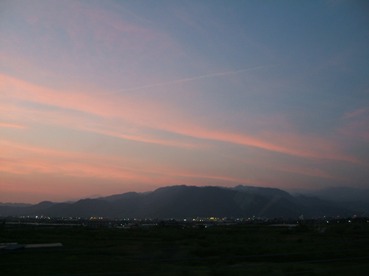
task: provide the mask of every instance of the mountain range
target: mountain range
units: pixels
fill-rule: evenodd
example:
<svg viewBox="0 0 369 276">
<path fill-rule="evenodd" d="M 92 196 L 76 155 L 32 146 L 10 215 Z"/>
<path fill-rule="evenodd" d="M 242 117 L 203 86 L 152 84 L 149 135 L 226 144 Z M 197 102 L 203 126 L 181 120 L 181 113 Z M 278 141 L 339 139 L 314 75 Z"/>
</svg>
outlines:
<svg viewBox="0 0 369 276">
<path fill-rule="evenodd" d="M 302 215 L 306 218 L 328 217 L 339 216 L 344 217 L 356 215 L 365 216 L 369 215 L 369 197 L 364 196 L 357 202 L 353 196 L 346 199 L 342 197 L 335 198 L 334 193 L 340 192 L 354 195 L 355 193 L 341 190 L 323 191 L 314 194 L 294 195 L 280 189 L 248 186 L 238 186 L 230 188 L 211 186 L 202 187 L 181 185 L 158 188 L 151 192 L 140 193 L 132 192 L 91 199 L 83 199 L 73 202 L 66 202 L 58 203 L 46 201 L 34 205 L 18 204 L 0 204 L 0 216 L 31 216 L 40 215 L 54 217 L 89 217 L 93 216 L 115 218 L 174 218 L 178 219 L 200 217 L 236 217 L 293 218 L 297 218 Z"/>
</svg>

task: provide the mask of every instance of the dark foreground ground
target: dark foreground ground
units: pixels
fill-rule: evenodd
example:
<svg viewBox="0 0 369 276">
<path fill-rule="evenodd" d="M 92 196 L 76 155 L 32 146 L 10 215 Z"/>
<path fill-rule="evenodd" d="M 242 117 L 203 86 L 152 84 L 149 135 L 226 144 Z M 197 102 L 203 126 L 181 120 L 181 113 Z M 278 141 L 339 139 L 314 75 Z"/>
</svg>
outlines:
<svg viewBox="0 0 369 276">
<path fill-rule="evenodd" d="M 63 248 L 6 250 L 0 251 L 0 275 L 144 275 L 148 274 L 153 275 L 369 275 L 369 223 L 321 224 L 305 225 L 291 228 L 260 225 L 247 225 L 219 226 L 203 229 L 181 229 L 173 227 L 159 227 L 144 229 L 93 229 L 78 227 L 58 227 L 16 226 L 0 228 L 0 243 L 9 242 L 28 243 L 63 243 Z"/>
</svg>

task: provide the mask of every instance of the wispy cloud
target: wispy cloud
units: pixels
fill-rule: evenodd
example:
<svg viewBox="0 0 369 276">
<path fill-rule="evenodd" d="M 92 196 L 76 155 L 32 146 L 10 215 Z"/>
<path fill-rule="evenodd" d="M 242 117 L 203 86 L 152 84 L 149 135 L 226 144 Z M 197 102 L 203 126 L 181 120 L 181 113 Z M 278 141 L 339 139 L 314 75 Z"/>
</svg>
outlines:
<svg viewBox="0 0 369 276">
<path fill-rule="evenodd" d="M 210 128 L 186 117 L 173 107 L 161 102 L 147 101 L 121 95 L 117 95 L 105 98 L 103 93 L 88 90 L 88 93 L 82 90 L 76 92 L 55 90 L 32 84 L 1 74 L 2 90 L 8 90 L 7 97 L 54 106 L 65 109 L 88 113 L 107 119 L 116 119 L 129 124 L 145 128 L 153 128 L 197 139 L 222 142 L 257 148 L 268 151 L 305 158 L 334 160 L 361 164 L 360 160 L 341 151 L 340 146 L 334 143 L 331 139 L 320 138 L 293 133 L 270 133 L 262 137 Z M 132 139 L 138 141 L 156 143 L 170 146 L 182 144 L 174 141 L 166 141 L 124 133 L 99 129 L 94 130 L 102 134 L 119 136 L 126 139 Z M 218 74 L 231 74 L 231 72 L 224 72 Z M 85 129 L 91 131 L 90 126 Z"/>
<path fill-rule="evenodd" d="M 212 73 L 195 76 L 186 78 L 182 78 L 174 80 L 156 83 L 128 88 L 123 90 L 124 92 L 140 90 L 158 87 L 166 86 L 191 82 L 203 79 L 213 78 L 217 77 L 221 77 L 249 72 L 271 67 L 273 65 L 260 65 L 262 66 L 257 66 L 243 69 Z"/>
<path fill-rule="evenodd" d="M 4 140 L 0 140 L 0 148 L 3 155 L 0 171 L 13 174 L 27 175 L 36 173 L 43 174 L 52 174 L 72 176 L 82 178 L 117 179 L 128 181 L 143 182 L 149 180 L 144 171 L 119 165 L 124 159 L 111 156 L 103 156 L 91 153 L 60 150 L 17 143 Z"/>
<path fill-rule="evenodd" d="M 19 124 L 11 123 L 4 122 L 0 122 L 0 128 L 6 128 L 21 129 L 26 129 L 27 127 L 27 126 Z"/>
<path fill-rule="evenodd" d="M 315 139 L 296 134 L 295 135 L 276 133 L 268 135 L 266 138 L 255 137 L 244 134 L 209 129 L 205 127 L 194 126 L 182 127 L 171 126 L 170 131 L 180 134 L 190 136 L 195 138 L 204 139 L 235 144 L 250 147 L 258 148 L 264 150 L 303 158 L 322 159 L 348 162 L 360 164 L 360 160 L 352 156 L 342 153 L 339 147 L 332 147 L 332 141 L 323 139 Z"/>
<path fill-rule="evenodd" d="M 324 3 L 319 10 L 315 5 L 306 6 L 310 11 L 328 15 L 341 31 L 338 37 L 332 26 L 324 25 L 324 16 L 318 16 L 317 24 L 333 35 L 321 41 L 306 23 L 300 30 L 308 35 L 296 38 L 296 29 L 289 27 L 295 17 L 288 16 L 282 20 L 278 14 L 265 14 L 265 9 L 249 9 L 248 4 L 234 5 L 208 4 L 171 4 L 156 8 L 117 1 L 37 1 L 9 1 L 4 6 L 6 13 L 1 13 L 0 40 L 0 179 L 0 197 L 4 198 L 4 189 L 10 193 L 33 192 L 68 193 L 62 188 L 81 194 L 90 187 L 94 190 L 88 194 L 101 193 L 105 188 L 110 191 L 144 190 L 149 187 L 178 183 L 202 185 L 231 185 L 243 183 L 266 186 L 293 186 L 301 183 L 307 187 L 313 183 L 365 185 L 359 183 L 368 175 L 369 157 L 366 151 L 369 138 L 369 112 L 367 94 L 368 81 L 365 77 L 366 29 L 360 20 L 361 11 L 354 8 L 348 17 L 341 8 L 331 15 Z M 296 14 L 303 21 L 309 20 L 301 9 L 287 7 L 287 13 Z M 282 41 L 275 35 L 275 29 L 283 29 L 289 39 Z M 260 17 L 265 18 L 263 26 L 255 25 Z M 320 47 L 321 43 L 340 47 Z"/>
<path fill-rule="evenodd" d="M 343 116 L 343 123 L 338 132 L 346 137 L 350 137 L 351 139 L 355 139 L 356 143 L 359 140 L 367 142 L 369 141 L 369 107 L 362 107 L 346 113 Z"/>
<path fill-rule="evenodd" d="M 349 112 L 346 112 L 343 117 L 344 119 L 348 119 L 359 118 L 363 116 L 367 116 L 369 112 L 369 107 L 362 107 Z"/>
<path fill-rule="evenodd" d="M 134 165 L 129 158 L 113 156 L 105 156 L 91 153 L 60 150 L 49 148 L 27 145 L 4 140 L 0 140 L 0 149 L 3 155 L 1 159 L 2 164 L 0 172 L 17 175 L 43 174 L 48 175 L 61 175 L 89 179 L 93 178 L 111 180 L 117 180 L 134 183 L 150 183 L 155 179 L 156 184 L 165 184 L 176 183 L 181 179 L 185 179 L 193 184 L 196 179 L 200 183 L 205 180 L 213 180 L 222 181 L 228 183 L 254 183 L 256 182 L 245 178 L 240 178 L 222 175 L 188 171 L 178 168 L 174 165 L 169 166 L 157 165 L 151 163 L 147 164 L 138 164 Z"/>
<path fill-rule="evenodd" d="M 78 128 L 81 130 L 91 132 L 122 139 L 145 143 L 154 144 L 165 146 L 192 149 L 203 147 L 205 145 L 200 146 L 198 142 L 196 145 L 193 141 L 193 143 L 174 140 L 158 138 L 145 134 L 137 135 L 139 134 L 127 134 L 118 130 L 113 131 L 111 130 L 107 130 L 101 127 L 89 128 L 83 126 Z"/>
</svg>

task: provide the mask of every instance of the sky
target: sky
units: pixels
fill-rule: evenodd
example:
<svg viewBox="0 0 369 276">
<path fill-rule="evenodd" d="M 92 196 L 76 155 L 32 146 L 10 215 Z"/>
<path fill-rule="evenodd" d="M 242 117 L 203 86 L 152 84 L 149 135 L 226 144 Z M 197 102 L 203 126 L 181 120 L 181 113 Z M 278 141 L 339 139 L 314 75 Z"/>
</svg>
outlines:
<svg viewBox="0 0 369 276">
<path fill-rule="evenodd" d="M 369 5 L 367 1 L 323 0 L 296 1 L 216 0 L 184 1 L 176 0 L 76 1 L 0 0 L 0 202 L 21 202 L 36 203 L 43 200 L 62 201 L 135 191 L 142 192 L 169 185 L 226 186 L 246 185 L 294 190 L 320 189 L 338 186 L 369 188 Z"/>
</svg>

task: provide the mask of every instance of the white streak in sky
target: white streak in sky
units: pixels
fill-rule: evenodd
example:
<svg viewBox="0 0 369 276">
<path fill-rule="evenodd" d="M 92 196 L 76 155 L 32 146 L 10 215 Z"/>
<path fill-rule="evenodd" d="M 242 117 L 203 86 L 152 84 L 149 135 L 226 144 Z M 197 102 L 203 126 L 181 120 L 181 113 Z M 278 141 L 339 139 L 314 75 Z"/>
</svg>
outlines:
<svg viewBox="0 0 369 276">
<path fill-rule="evenodd" d="M 270 67 L 273 65 L 269 65 L 267 66 L 263 65 L 261 66 L 257 66 L 249 68 L 237 70 L 221 72 L 206 74 L 203 75 L 186 78 L 178 79 L 170 81 L 163 82 L 140 86 L 129 88 L 123 90 L 124 92 L 129 91 L 134 91 L 144 89 L 170 85 L 177 84 L 185 83 L 208 78 L 219 77 L 230 75 L 238 74 L 243 72 L 254 71 L 268 67 Z"/>
</svg>

